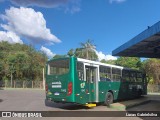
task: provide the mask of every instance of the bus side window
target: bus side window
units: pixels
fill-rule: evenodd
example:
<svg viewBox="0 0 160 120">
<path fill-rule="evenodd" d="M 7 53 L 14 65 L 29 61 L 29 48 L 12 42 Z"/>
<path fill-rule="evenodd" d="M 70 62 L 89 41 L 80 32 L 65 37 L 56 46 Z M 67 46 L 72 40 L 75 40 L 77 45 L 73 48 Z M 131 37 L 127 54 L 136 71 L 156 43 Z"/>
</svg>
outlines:
<svg viewBox="0 0 160 120">
<path fill-rule="evenodd" d="M 79 62 L 77 62 L 77 72 L 79 80 L 84 80 L 84 67 L 83 63 Z"/>
<path fill-rule="evenodd" d="M 106 66 L 101 66 L 99 67 L 100 71 L 99 69 L 100 73 L 100 81 L 111 81 L 111 68 Z"/>
<path fill-rule="evenodd" d="M 89 68 L 87 67 L 85 67 L 86 75 L 86 82 L 89 83 L 91 82 L 90 78 L 91 80 L 90 76 L 91 78 L 91 73 Z"/>
<path fill-rule="evenodd" d="M 121 69 L 116 68 L 112 68 L 112 77 L 113 81 L 120 81 L 121 79 Z"/>
<path fill-rule="evenodd" d="M 137 82 L 142 82 L 143 78 L 142 73 L 141 72 L 137 72 Z"/>
<path fill-rule="evenodd" d="M 130 81 L 132 82 L 136 82 L 137 81 L 136 78 L 136 72 L 134 71 L 130 71 Z"/>
<path fill-rule="evenodd" d="M 123 82 L 127 81 L 131 81 L 130 80 L 129 70 L 123 70 L 122 73 L 122 80 Z"/>
<path fill-rule="evenodd" d="M 60 75 L 65 74 L 69 72 L 69 59 L 65 60 L 60 60 L 56 61 L 58 60 L 49 63 L 48 66 L 48 75 Z"/>
</svg>

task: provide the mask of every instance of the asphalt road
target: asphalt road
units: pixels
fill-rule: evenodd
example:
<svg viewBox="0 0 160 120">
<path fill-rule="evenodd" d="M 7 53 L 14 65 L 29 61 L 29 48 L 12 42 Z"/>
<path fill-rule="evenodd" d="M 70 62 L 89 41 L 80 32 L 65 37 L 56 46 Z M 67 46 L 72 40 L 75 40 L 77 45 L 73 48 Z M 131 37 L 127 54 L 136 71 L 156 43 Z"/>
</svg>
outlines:
<svg viewBox="0 0 160 120">
<path fill-rule="evenodd" d="M 112 111 L 113 109 L 108 108 L 105 106 L 99 106 L 94 109 L 95 108 L 90 109 L 84 106 L 74 104 L 66 103 L 68 104 L 56 103 L 51 103 L 50 106 L 45 106 L 44 102 L 45 98 L 45 91 L 43 90 L 30 90 L 32 89 L 24 90 L 26 89 L 17 90 L 11 89 L 13 90 L 0 90 L 0 110 L 9 111 L 44 111 L 65 111 L 69 110 L 86 111 L 98 110 L 105 111 Z"/>
<path fill-rule="evenodd" d="M 130 108 L 125 111 L 129 112 L 132 111 L 136 111 L 138 112 L 141 111 L 139 112 L 144 111 L 150 111 L 150 113 L 153 111 L 157 112 L 157 110 L 160 114 L 160 95 L 147 95 L 147 96 L 151 101 L 149 103 L 140 105 L 135 107 Z M 154 117 L 155 118 L 151 117 L 144 117 L 146 118 L 142 117 L 144 118 L 140 117 L 139 116 L 140 119 L 147 120 L 160 120 L 160 118 Z"/>
<path fill-rule="evenodd" d="M 90 109 L 84 106 L 72 104 L 69 104 L 53 103 L 49 106 L 45 106 L 44 102 L 45 98 L 45 91 L 43 90 L 22 89 L 20 89 L 16 90 L 12 89 L 8 89 L 10 90 L 0 90 L 0 111 L 72 111 L 70 110 L 79 111 L 117 111 L 115 110 L 102 105 L 92 108 L 90 108 Z M 142 105 L 131 108 L 126 111 L 160 111 L 160 96 L 158 95 L 150 95 L 148 96 L 152 101 L 147 104 Z M 136 117 L 131 118 L 131 117 L 120 118 L 108 117 L 105 118 L 101 117 L 102 118 L 98 118 L 98 119 L 113 120 L 117 119 L 120 120 L 140 120 L 144 118 Z M 34 120 L 43 120 L 41 119 L 50 120 L 54 120 L 52 119 L 61 120 L 68 119 L 68 118 L 61 117 L 63 118 L 57 117 L 59 118 L 31 118 Z M 97 120 L 97 119 L 97 117 L 90 117 L 84 118 L 83 116 L 83 119 L 90 120 L 90 119 Z M 70 120 L 74 119 L 73 120 L 77 119 L 78 120 L 82 119 L 82 118 L 77 118 L 71 117 L 69 118 Z M 0 118 L 0 120 L 9 120 L 9 118 L 4 118 Z M 149 120 L 154 119 L 156 120 L 158 118 L 150 118 Z M 21 119 L 19 118 L 14 118 L 15 120 Z M 148 120 L 149 118 L 145 118 L 146 120 Z M 28 120 L 27 118 L 23 118 L 23 119 L 27 119 Z M 10 118 L 12 120 L 13 118 Z"/>
</svg>

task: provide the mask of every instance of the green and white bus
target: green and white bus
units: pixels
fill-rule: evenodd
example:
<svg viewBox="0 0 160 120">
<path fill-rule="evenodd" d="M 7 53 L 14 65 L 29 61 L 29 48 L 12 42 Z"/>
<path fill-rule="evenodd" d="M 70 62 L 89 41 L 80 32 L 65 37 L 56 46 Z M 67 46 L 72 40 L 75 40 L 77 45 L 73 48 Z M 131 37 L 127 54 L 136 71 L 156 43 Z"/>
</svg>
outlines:
<svg viewBox="0 0 160 120">
<path fill-rule="evenodd" d="M 69 58 L 65 58 L 53 59 L 47 62 L 46 79 L 46 102 L 49 101 L 59 102 L 66 103 L 75 103 L 84 105 L 100 103 L 104 103 L 107 105 L 109 105 L 114 101 L 122 99 L 131 99 L 142 95 L 146 95 L 147 91 L 147 83 L 146 79 L 145 74 L 139 71 L 114 65 L 106 64 L 94 61 L 79 58 L 73 57 L 67 57 Z"/>
</svg>

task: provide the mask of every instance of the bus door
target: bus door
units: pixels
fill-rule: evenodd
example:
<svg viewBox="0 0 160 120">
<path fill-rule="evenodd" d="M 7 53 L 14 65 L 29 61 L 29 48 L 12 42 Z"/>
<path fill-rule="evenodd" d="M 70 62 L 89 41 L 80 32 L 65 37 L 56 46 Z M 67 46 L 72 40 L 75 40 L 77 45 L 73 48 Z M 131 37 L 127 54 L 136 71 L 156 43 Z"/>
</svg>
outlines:
<svg viewBox="0 0 160 120">
<path fill-rule="evenodd" d="M 86 85 L 85 90 L 86 88 L 85 92 L 86 90 L 86 101 L 91 102 L 98 102 L 98 66 L 95 65 L 85 64 L 85 75 Z"/>
</svg>

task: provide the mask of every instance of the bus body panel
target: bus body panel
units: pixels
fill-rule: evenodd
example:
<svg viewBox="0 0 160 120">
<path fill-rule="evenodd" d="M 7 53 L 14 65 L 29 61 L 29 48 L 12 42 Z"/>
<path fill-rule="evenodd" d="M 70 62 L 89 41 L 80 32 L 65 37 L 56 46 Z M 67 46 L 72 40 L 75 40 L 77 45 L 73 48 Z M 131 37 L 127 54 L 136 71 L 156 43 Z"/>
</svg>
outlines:
<svg viewBox="0 0 160 120">
<path fill-rule="evenodd" d="M 113 93 L 114 99 L 115 101 L 118 97 L 118 95 L 120 86 L 120 82 L 105 81 L 100 81 L 99 84 L 99 102 L 104 102 L 107 92 L 111 91 Z"/>
<path fill-rule="evenodd" d="M 75 90 L 75 99 L 76 103 L 85 104 L 93 102 L 97 102 L 98 96 L 96 94 L 97 91 L 96 80 L 98 81 L 98 79 L 97 75 L 98 71 L 97 66 L 91 66 L 88 64 L 84 64 L 84 66 L 83 66 L 85 70 L 84 71 L 84 76 L 85 76 L 81 81 L 78 77 L 78 73 L 76 70 L 75 75 L 75 85 L 76 83 Z M 90 77 L 90 78 L 94 76 L 95 76 L 94 80 L 95 79 L 93 83 L 91 80 L 86 80 L 87 78 L 86 76 Z M 93 72 L 91 73 L 95 73 L 94 75 L 90 76 L 88 76 L 88 70 L 91 71 Z M 77 59 L 76 62 L 77 64 Z"/>
<path fill-rule="evenodd" d="M 88 103 L 88 98 L 86 92 L 86 85 L 84 81 L 76 80 L 75 83 L 76 84 L 75 87 L 75 99 L 76 103 L 82 104 L 86 104 L 87 101 Z"/>
<path fill-rule="evenodd" d="M 69 70 L 67 73 L 59 75 L 50 75 L 48 74 L 49 66 L 47 66 L 46 84 L 48 85 L 48 90 L 46 93 L 46 99 L 51 99 L 52 101 L 59 102 L 69 102 L 81 104 L 96 103 L 105 101 L 107 92 L 111 92 L 113 95 L 114 100 L 129 99 L 134 98 L 140 95 L 145 95 L 147 92 L 147 83 L 145 79 L 144 80 L 145 76 L 141 82 L 135 82 L 126 80 L 128 79 L 123 78 L 123 72 L 126 71 L 133 71 L 130 69 L 126 69 L 122 67 L 118 66 L 105 64 L 93 61 L 80 59 L 73 57 L 69 57 L 71 58 L 67 58 L 69 61 Z M 120 70 L 121 70 L 121 75 L 120 79 L 116 80 L 113 80 L 111 76 L 111 78 L 103 78 L 102 80 L 100 79 L 104 76 L 100 76 L 100 66 L 109 66 L 110 69 L 111 67 L 111 72 L 112 68 L 116 68 Z M 63 65 L 63 59 L 55 59 L 52 60 L 47 63 L 49 64 L 56 61 L 61 61 L 58 63 L 61 68 Z M 82 69 L 82 71 L 81 75 L 78 69 L 78 64 L 80 61 Z M 68 94 L 69 90 L 71 90 L 71 94 Z M 57 63 L 53 65 L 57 66 Z M 81 79 L 80 76 L 84 76 Z M 67 59 L 65 57 L 64 60 L 66 60 Z M 112 77 L 112 72 L 110 73 Z"/>
<path fill-rule="evenodd" d="M 56 102 L 75 102 L 74 95 L 74 75 L 73 60 L 74 62 L 73 58 L 71 59 L 69 59 L 69 68 L 70 68 L 68 72 L 68 73 L 60 75 L 47 75 L 46 78 L 46 83 L 48 86 L 48 92 L 46 94 L 46 99 L 49 99 Z M 72 83 L 72 92 L 69 96 L 68 93 L 68 87 L 69 83 Z M 48 70 L 47 68 L 47 72 L 48 74 Z"/>
</svg>

